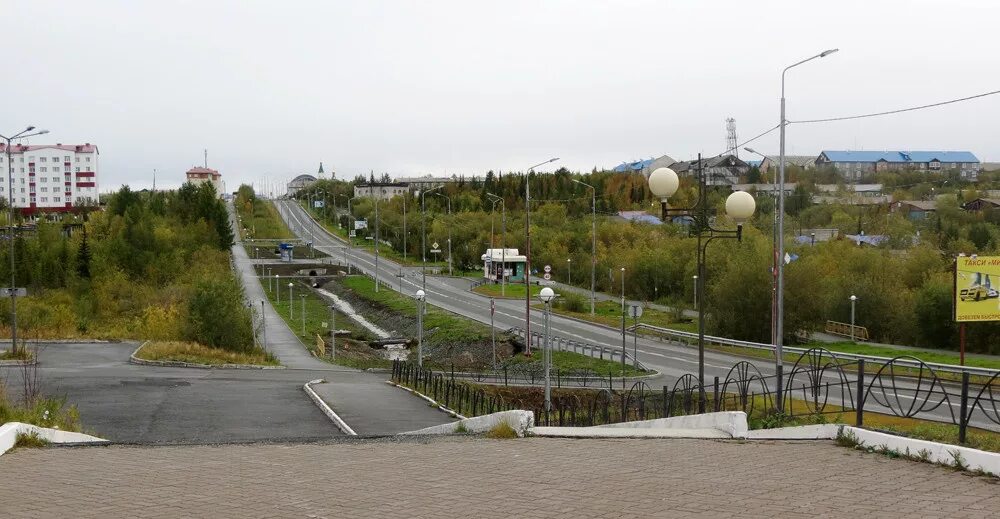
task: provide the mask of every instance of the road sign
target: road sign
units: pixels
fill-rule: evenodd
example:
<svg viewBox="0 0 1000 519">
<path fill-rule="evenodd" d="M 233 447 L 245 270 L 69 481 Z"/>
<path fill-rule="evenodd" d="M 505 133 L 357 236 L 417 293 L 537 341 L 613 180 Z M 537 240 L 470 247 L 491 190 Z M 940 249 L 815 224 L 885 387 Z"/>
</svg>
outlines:
<svg viewBox="0 0 1000 519">
<path fill-rule="evenodd" d="M 435 243 L 432 243 L 432 248 L 435 249 L 439 249 L 440 247 L 438 243 L 437 242 L 433 242 Z"/>
<path fill-rule="evenodd" d="M 324 322 L 321 323 L 321 327 L 325 329 L 326 328 L 328 327 L 328 323 L 324 321 Z"/>
<path fill-rule="evenodd" d="M 322 208 L 325 206 L 325 202 L 322 200 L 317 200 L 313 202 L 313 207 L 316 208 Z"/>
<path fill-rule="evenodd" d="M 543 277 L 545 280 L 549 280 L 551 279 L 551 275 L 549 272 L 545 272 L 543 275 Z"/>
<path fill-rule="evenodd" d="M 495 312 L 495 300 L 492 298 L 490 298 L 490 308 L 491 314 L 492 316 Z"/>
<path fill-rule="evenodd" d="M 634 319 L 638 319 L 642 316 L 643 310 L 642 306 L 633 304 L 629 306 L 629 316 Z"/>
<path fill-rule="evenodd" d="M 354 223 L 354 229 L 357 230 L 363 229 L 367 229 L 367 221 L 365 220 L 356 220 Z"/>
<path fill-rule="evenodd" d="M 543 270 L 544 270 L 545 273 L 550 273 L 551 271 L 552 270 L 550 265 L 545 265 Z M 546 279 L 548 279 L 547 277 Z"/>
<path fill-rule="evenodd" d="M 26 288 L 0 288 L 0 297 L 26 297 L 27 293 Z"/>
<path fill-rule="evenodd" d="M 352 230 L 349 233 L 349 237 L 352 238 L 356 237 L 356 231 Z"/>
</svg>

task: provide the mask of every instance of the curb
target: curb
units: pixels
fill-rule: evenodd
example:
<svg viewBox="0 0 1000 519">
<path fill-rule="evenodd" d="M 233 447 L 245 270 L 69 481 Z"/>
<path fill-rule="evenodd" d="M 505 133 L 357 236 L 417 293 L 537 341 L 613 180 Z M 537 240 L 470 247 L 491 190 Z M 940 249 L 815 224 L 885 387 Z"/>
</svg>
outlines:
<svg viewBox="0 0 1000 519">
<path fill-rule="evenodd" d="M 253 365 L 241 364 L 223 364 L 213 365 L 194 363 L 179 361 L 159 361 L 142 359 L 136 356 L 139 350 L 150 341 L 146 341 L 132 352 L 129 359 L 129 363 L 144 366 L 167 367 L 177 367 L 207 369 L 226 369 L 249 370 L 286 369 L 284 365 L 274 366 Z"/>
<path fill-rule="evenodd" d="M 0 360 L 0 367 L 17 367 L 34 366 L 38 364 L 37 359 L 33 357 L 31 361 L 19 360 Z"/>
<path fill-rule="evenodd" d="M 312 388 L 311 385 L 326 382 L 322 379 L 317 379 L 308 382 L 303 385 L 303 389 L 310 398 L 331 421 L 345 434 L 351 436 L 357 436 L 357 433 L 340 418 L 325 401 L 324 402 Z"/>
<path fill-rule="evenodd" d="M 446 413 L 453 417 L 463 421 L 468 418 L 460 414 L 453 410 L 442 405 L 433 399 L 415 390 L 387 380 L 386 383 L 409 392 L 425 400 L 435 406 L 441 411 Z"/>
</svg>

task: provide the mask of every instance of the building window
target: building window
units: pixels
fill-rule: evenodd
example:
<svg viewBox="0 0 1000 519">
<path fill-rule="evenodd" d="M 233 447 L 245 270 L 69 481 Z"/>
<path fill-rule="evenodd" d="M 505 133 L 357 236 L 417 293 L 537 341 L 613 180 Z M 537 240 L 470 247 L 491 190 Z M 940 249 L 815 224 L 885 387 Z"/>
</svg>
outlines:
<svg viewBox="0 0 1000 519">
<path fill-rule="evenodd" d="M 53 163 L 58 163 L 59 161 L 59 157 L 55 156 L 57 157 L 52 157 L 51 159 Z"/>
<path fill-rule="evenodd" d="M 19 162 L 23 163 L 24 162 L 24 158 L 22 155 L 19 159 Z M 23 172 L 23 169 L 22 170 Z"/>
<path fill-rule="evenodd" d="M 75 157 L 75 162 L 80 162 L 80 157 Z"/>
<path fill-rule="evenodd" d="M 45 167 L 41 167 L 40 170 L 40 172 L 47 172 L 47 168 Z"/>
<path fill-rule="evenodd" d="M 25 188 L 21 187 L 20 190 L 21 193 L 24 193 L 25 192 Z"/>
<path fill-rule="evenodd" d="M 91 162 L 91 157 L 86 157 L 86 162 Z"/>
<path fill-rule="evenodd" d="M 57 173 L 61 171 L 60 167 L 59 166 L 55 166 L 52 168 L 53 172 L 57 172 Z"/>
<path fill-rule="evenodd" d="M 80 167 L 75 167 L 75 171 L 78 172 L 80 171 Z"/>
<path fill-rule="evenodd" d="M 52 177 L 52 182 L 58 183 L 60 181 L 59 177 Z"/>
<path fill-rule="evenodd" d="M 44 157 L 40 157 L 39 162 L 46 162 L 48 158 Z M 30 162 L 31 161 L 34 161 L 34 157 L 29 157 Z"/>
<path fill-rule="evenodd" d="M 44 187 L 41 187 L 40 191 L 43 192 L 47 192 L 48 190 L 48 188 L 43 186 Z"/>
<path fill-rule="evenodd" d="M 61 202 L 61 197 L 53 197 L 53 201 L 56 202 Z"/>
<path fill-rule="evenodd" d="M 70 162 L 70 156 L 65 156 L 64 158 L 64 162 Z"/>
<path fill-rule="evenodd" d="M 45 203 L 48 202 L 48 198 L 46 197 L 41 197 L 41 202 Z"/>
<path fill-rule="evenodd" d="M 41 182 L 44 183 L 47 181 L 47 177 L 41 177 Z"/>
<path fill-rule="evenodd" d="M 23 167 L 21 167 L 20 170 L 21 173 L 24 173 L 25 172 L 25 168 Z"/>
</svg>

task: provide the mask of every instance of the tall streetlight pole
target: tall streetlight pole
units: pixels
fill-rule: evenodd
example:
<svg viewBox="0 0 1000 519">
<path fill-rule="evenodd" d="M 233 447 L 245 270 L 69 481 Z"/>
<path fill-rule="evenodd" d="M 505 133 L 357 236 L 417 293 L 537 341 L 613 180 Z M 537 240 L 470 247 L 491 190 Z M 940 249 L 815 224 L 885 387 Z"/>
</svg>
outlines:
<svg viewBox="0 0 1000 519">
<path fill-rule="evenodd" d="M 451 198 L 448 196 L 441 193 L 434 193 L 434 195 L 442 197 L 447 200 L 448 214 L 449 219 L 448 228 L 448 258 L 449 276 L 453 275 L 452 266 L 453 268 L 452 253 L 452 240 L 451 235 L 452 224 L 451 217 L 452 213 Z"/>
<path fill-rule="evenodd" d="M 403 210 L 403 258 L 405 263 L 407 256 L 407 232 L 406 209 L 406 201 L 409 195 L 408 187 L 402 198 Z"/>
<path fill-rule="evenodd" d="M 851 329 L 850 338 L 852 343 L 855 342 L 855 308 L 856 302 L 858 298 L 852 294 L 849 299 L 851 303 Z"/>
<path fill-rule="evenodd" d="M 495 207 L 498 202 L 503 203 L 503 199 L 491 193 L 486 193 L 486 195 L 491 201 L 491 227 L 490 250 L 491 248 L 490 257 L 491 267 L 492 265 L 492 251 L 495 250 L 495 239 L 494 228 L 495 230 L 494 219 Z M 503 277 L 504 265 L 502 260 L 501 265 L 501 287 Z M 503 250 L 502 255 L 503 257 Z"/>
<path fill-rule="evenodd" d="M 567 258 L 567 285 L 571 285 L 572 260 L 571 258 Z"/>
<path fill-rule="evenodd" d="M 699 386 L 705 387 L 705 369 L 704 348 L 705 326 L 705 295 L 706 247 L 713 239 L 732 238 L 741 241 L 743 222 L 752 216 L 757 206 L 751 194 L 738 190 L 729 195 L 725 205 L 727 215 L 738 224 L 735 230 L 714 229 L 711 224 L 707 196 L 707 190 L 702 161 L 699 153 L 698 162 L 698 182 L 699 188 L 698 199 L 695 205 L 689 208 L 669 208 L 668 200 L 679 188 L 679 180 L 675 172 L 669 168 L 658 168 L 649 175 L 648 182 L 651 193 L 661 201 L 662 220 L 667 221 L 671 214 L 686 214 L 694 217 L 691 231 L 698 239 L 697 250 L 698 256 L 697 261 L 696 294 L 697 300 L 698 322 Z M 699 411 L 704 412 L 706 404 L 704 397 L 699 397 Z"/>
<path fill-rule="evenodd" d="M 21 139 L 39 135 L 47 134 L 49 130 L 41 130 L 35 131 L 35 126 L 29 126 L 24 130 L 9 137 L 0 135 L 0 139 L 6 140 L 5 150 L 8 170 L 9 192 L 8 225 L 10 244 L 10 274 L 11 280 L 8 294 L 11 300 L 11 338 L 12 342 L 11 353 L 16 354 L 18 350 L 17 343 L 17 314 L 16 310 L 15 247 L 14 208 L 15 203 L 13 181 L 14 168 L 11 161 L 12 157 L 11 144 L 13 140 Z"/>
<path fill-rule="evenodd" d="M 378 207 L 379 193 L 376 193 L 374 200 L 375 226 L 374 247 L 374 253 L 375 259 L 374 266 L 374 270 L 375 292 L 378 293 L 380 284 L 379 279 L 379 272 L 378 268 L 379 260 L 379 230 Z"/>
<path fill-rule="evenodd" d="M 421 248 L 422 266 L 421 270 L 422 280 L 422 290 L 426 295 L 426 254 L 427 250 L 426 245 L 426 231 L 425 227 L 426 219 L 425 197 L 427 193 L 431 193 L 444 187 L 443 185 L 430 189 L 420 193 L 421 201 Z"/>
<path fill-rule="evenodd" d="M 353 245 L 353 240 L 351 236 L 351 231 L 356 234 L 355 223 L 352 206 L 352 201 L 361 197 L 349 197 L 347 203 L 349 215 L 348 232 L 348 237 L 347 241 L 348 245 L 347 250 L 345 250 L 345 255 L 346 255 Z M 347 262 L 348 274 L 351 275 L 351 267 L 345 256 L 345 261 Z"/>
<path fill-rule="evenodd" d="M 625 384 L 626 354 L 627 349 L 626 340 L 626 323 L 625 300 L 625 267 L 621 267 L 621 317 L 622 343 L 623 347 L 622 352 L 622 386 L 624 390 Z"/>
<path fill-rule="evenodd" d="M 526 311 L 525 328 L 526 348 L 525 355 L 531 356 L 531 338 L 530 329 L 531 325 L 530 316 L 530 281 L 531 265 L 530 261 L 531 257 L 530 226 L 530 174 L 533 173 L 534 168 L 557 161 L 560 159 L 556 157 L 529 167 L 525 176 L 525 252 L 525 270 L 524 274 L 525 288 L 525 307 Z"/>
<path fill-rule="evenodd" d="M 595 316 L 596 288 L 596 245 L 597 237 L 596 214 L 596 188 L 590 184 L 571 178 L 572 182 L 586 186 L 592 190 L 592 254 L 591 263 L 592 267 L 591 272 L 591 315 Z"/>
<path fill-rule="evenodd" d="M 783 410 L 782 390 L 783 376 L 783 317 L 784 299 L 783 295 L 784 279 L 784 224 L 785 202 L 784 190 L 780 188 L 778 198 L 778 271 L 776 289 L 775 350 L 776 374 L 777 385 L 776 396 L 779 411 Z M 786 130 L 787 121 L 786 116 L 785 75 L 790 69 L 815 59 L 825 57 L 838 51 L 838 49 L 830 49 L 788 66 L 782 71 L 781 80 L 779 167 L 778 184 L 784 187 L 785 179 L 785 164 Z"/>
</svg>

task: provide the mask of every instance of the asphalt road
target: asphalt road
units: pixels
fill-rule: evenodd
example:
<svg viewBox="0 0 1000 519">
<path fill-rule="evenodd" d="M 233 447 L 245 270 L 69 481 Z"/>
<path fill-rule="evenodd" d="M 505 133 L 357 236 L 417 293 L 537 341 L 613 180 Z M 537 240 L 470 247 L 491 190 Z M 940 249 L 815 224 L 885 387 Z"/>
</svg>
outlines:
<svg viewBox="0 0 1000 519">
<path fill-rule="evenodd" d="M 422 288 L 426 291 L 428 303 L 486 324 L 490 323 L 489 298 L 470 291 L 472 279 L 429 275 L 424 280 L 421 267 L 407 267 L 380 256 L 377 277 L 394 291 L 401 286 L 404 293 L 411 294 Z M 313 241 L 314 246 L 342 262 L 345 255 L 352 266 L 371 276 L 376 276 L 374 253 L 367 250 L 350 247 L 341 239 L 322 228 L 293 200 L 275 200 L 279 213 L 294 233 L 303 239 Z M 646 381 L 653 388 L 671 386 L 685 374 L 698 374 L 698 349 L 683 344 L 640 338 L 635 342 L 638 359 L 647 367 L 657 370 L 661 375 Z M 582 342 L 620 347 L 622 343 L 621 331 L 552 314 L 550 328 L 553 335 Z M 525 301 L 496 299 L 495 326 L 501 329 L 516 327 L 525 328 Z M 958 399 L 936 406 L 922 403 L 923 397 L 901 394 L 898 407 L 905 409 L 912 405 L 925 409 L 920 416 L 950 422 L 951 413 L 958 417 Z M 715 377 L 726 380 L 733 366 L 748 358 L 712 351 L 705 351 L 705 376 L 709 382 Z M 750 359 L 763 377 L 773 377 L 776 370 L 773 362 L 765 359 Z M 533 331 L 542 331 L 542 312 L 533 308 L 530 315 Z M 972 419 L 973 425 L 998 430 L 999 426 L 980 417 Z M 886 408 L 869 399 L 865 406 L 867 410 L 889 412 Z M 824 374 L 824 379 L 831 383 L 840 382 L 835 374 L 829 371 Z M 830 403 L 839 403 L 839 391 L 831 391 Z M 633 338 L 629 334 L 626 343 L 629 352 L 633 351 Z M 898 381 L 899 388 L 910 387 L 906 381 Z M 784 373 L 789 373 L 793 367 L 785 362 Z M 402 279 L 396 275 L 403 272 Z"/>
<path fill-rule="evenodd" d="M 139 345 L 132 343 L 93 343 L 63 344 L 46 344 L 39 352 L 39 370 L 42 392 L 48 396 L 65 398 L 69 404 L 77 406 L 85 431 L 112 441 L 150 443 L 202 443 L 328 438 L 342 434 L 303 393 L 302 386 L 307 381 L 329 375 L 325 372 L 301 370 L 220 370 L 143 366 L 128 363 L 129 354 Z M 0 378 L 5 379 L 8 390 L 15 398 L 21 386 L 21 368 L 0 366 Z"/>
</svg>

